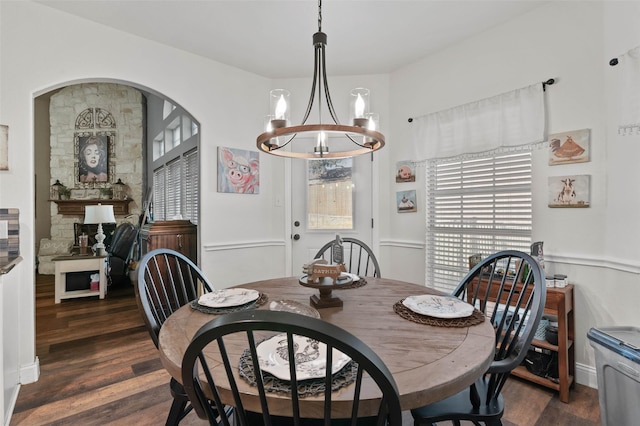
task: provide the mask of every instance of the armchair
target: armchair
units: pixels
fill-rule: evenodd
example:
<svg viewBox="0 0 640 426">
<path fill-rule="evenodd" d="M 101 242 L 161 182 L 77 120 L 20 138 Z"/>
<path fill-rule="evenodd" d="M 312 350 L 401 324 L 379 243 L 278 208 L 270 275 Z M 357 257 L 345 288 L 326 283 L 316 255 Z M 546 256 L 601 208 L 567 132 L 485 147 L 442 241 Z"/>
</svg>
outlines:
<svg viewBox="0 0 640 426">
<path fill-rule="evenodd" d="M 51 275 L 55 274 L 55 264 L 52 259 L 59 256 L 70 255 L 73 242 L 71 241 L 59 240 L 55 240 L 47 238 L 43 238 L 41 239 L 37 258 L 37 269 L 39 274 Z"/>
<path fill-rule="evenodd" d="M 117 226 L 111 238 L 111 240 L 106 250 L 109 257 L 109 274 L 111 285 L 119 285 L 128 282 L 128 269 L 131 252 L 138 235 L 138 230 L 136 226 L 128 222 L 124 222 Z"/>
</svg>

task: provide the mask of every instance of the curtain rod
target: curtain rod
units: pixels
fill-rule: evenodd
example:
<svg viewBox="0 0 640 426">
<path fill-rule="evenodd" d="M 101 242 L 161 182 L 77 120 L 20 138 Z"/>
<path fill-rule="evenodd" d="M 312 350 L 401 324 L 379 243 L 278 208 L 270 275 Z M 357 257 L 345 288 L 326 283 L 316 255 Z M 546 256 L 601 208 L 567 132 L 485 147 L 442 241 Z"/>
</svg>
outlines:
<svg viewBox="0 0 640 426">
<path fill-rule="evenodd" d="M 611 66 L 615 66 L 619 64 L 619 59 L 626 55 L 631 54 L 631 52 L 635 51 L 639 49 L 640 49 L 640 46 L 636 46 L 636 47 L 631 49 L 624 53 L 613 58 L 609 61 L 609 65 Z"/>
<path fill-rule="evenodd" d="M 543 82 L 542 83 L 543 91 L 546 91 L 546 86 L 552 85 L 556 82 L 555 79 L 551 78 Z M 409 119 L 408 117 L 408 122 L 411 123 L 413 122 L 413 118 L 411 116 Z"/>
</svg>

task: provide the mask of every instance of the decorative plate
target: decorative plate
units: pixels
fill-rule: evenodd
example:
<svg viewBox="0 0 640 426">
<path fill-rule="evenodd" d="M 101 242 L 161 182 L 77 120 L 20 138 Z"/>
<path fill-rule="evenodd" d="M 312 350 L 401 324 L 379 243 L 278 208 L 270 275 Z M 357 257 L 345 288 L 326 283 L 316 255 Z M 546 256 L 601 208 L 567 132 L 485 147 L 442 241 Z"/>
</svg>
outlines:
<svg viewBox="0 0 640 426">
<path fill-rule="evenodd" d="M 215 291 L 203 294 L 198 300 L 199 304 L 207 307 L 218 308 L 239 306 L 257 300 L 260 294 L 258 291 L 250 289 L 236 288 L 230 288 Z"/>
<path fill-rule="evenodd" d="M 415 296 L 410 296 L 404 299 L 403 305 L 415 312 L 420 314 L 438 318 L 462 318 L 470 316 L 474 310 L 473 306 L 454 297 L 449 296 L 427 295 L 419 295 Z"/>
<path fill-rule="evenodd" d="M 282 311 L 295 313 L 315 318 L 320 319 L 320 315 L 318 311 L 314 308 L 310 306 L 303 304 L 293 300 L 279 300 L 277 301 L 272 301 L 269 306 L 269 309 L 273 311 Z"/>
<path fill-rule="evenodd" d="M 295 349 L 297 380 L 304 380 L 316 378 L 323 378 L 325 375 L 326 345 L 310 338 L 293 335 Z M 260 368 L 269 373 L 282 380 L 290 380 L 288 354 L 287 339 L 286 334 L 279 334 L 260 343 L 257 347 Z M 337 372 L 352 360 L 337 349 L 333 349 L 333 356 L 332 375 Z"/>
<path fill-rule="evenodd" d="M 339 281 L 345 276 L 347 276 L 351 278 L 353 283 L 360 280 L 360 277 L 358 275 L 346 272 L 342 272 L 338 279 Z"/>
</svg>

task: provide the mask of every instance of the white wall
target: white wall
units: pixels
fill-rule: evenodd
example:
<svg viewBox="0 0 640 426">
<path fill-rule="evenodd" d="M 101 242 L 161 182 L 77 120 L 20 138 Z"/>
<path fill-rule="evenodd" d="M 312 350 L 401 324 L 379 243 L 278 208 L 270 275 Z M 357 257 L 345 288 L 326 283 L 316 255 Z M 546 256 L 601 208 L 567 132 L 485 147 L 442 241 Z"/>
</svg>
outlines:
<svg viewBox="0 0 640 426">
<path fill-rule="evenodd" d="M 611 96 L 605 75 L 611 72 L 607 61 L 640 43 L 638 3 L 629 2 L 554 2 L 395 72 L 391 76 L 391 127 L 398 143 L 391 156 L 391 171 L 396 161 L 412 159 L 410 117 L 419 116 L 495 95 L 551 78 L 556 78 L 556 85 L 547 87 L 546 96 L 548 134 L 586 128 L 591 129 L 591 162 L 549 167 L 545 148 L 534 151 L 533 188 L 533 240 L 544 240 L 546 270 L 551 273 L 565 273 L 575 285 L 575 293 L 577 382 L 595 386 L 593 351 L 585 335 L 590 327 L 621 324 L 639 324 L 640 314 L 635 306 L 640 295 L 638 276 L 640 269 L 638 235 L 640 228 L 634 219 L 640 202 L 629 190 L 635 187 L 640 172 L 636 164 L 639 152 L 638 138 L 615 142 L 605 102 Z M 388 227 L 380 239 L 386 243 L 383 251 L 391 267 L 390 275 L 424 283 L 424 211 L 411 217 L 394 213 L 390 206 Z M 551 209 L 547 207 L 547 177 L 567 174 L 591 174 L 591 207 L 587 209 Z M 420 203 L 424 202 L 424 178 L 419 174 L 418 190 Z M 396 190 L 413 187 L 392 183 L 388 194 L 390 200 Z"/>
<path fill-rule="evenodd" d="M 259 257 L 253 246 L 266 242 L 276 246 L 270 253 L 269 260 L 252 263 L 263 278 L 285 275 L 283 229 L 280 212 L 272 208 L 275 194 L 284 192 L 281 171 L 274 167 L 274 159 L 261 156 L 261 186 L 259 195 L 218 194 L 216 190 L 216 150 L 219 145 L 255 150 L 255 136 L 261 131 L 270 81 L 264 78 L 71 16 L 32 2 L 1 2 L 0 6 L 0 39 L 2 43 L 0 54 L 0 123 L 9 125 L 9 171 L 0 172 L 0 206 L 20 208 L 21 252 L 26 265 L 12 278 L 20 281 L 20 291 L 15 303 L 20 313 L 15 322 L 20 328 L 20 362 L 23 367 L 23 383 L 35 379 L 37 368 L 34 344 L 34 240 L 34 122 L 33 98 L 43 93 L 73 83 L 92 81 L 105 81 L 129 84 L 162 94 L 189 111 L 201 124 L 201 156 L 202 186 L 200 235 L 202 268 L 217 286 L 224 287 L 246 280 L 246 264 L 230 264 L 221 259 L 230 251 L 215 251 L 216 244 L 247 243 L 235 251 L 235 258 Z"/>
<path fill-rule="evenodd" d="M 388 147 L 379 154 L 379 229 L 380 253 L 384 275 L 419 283 L 424 282 L 424 213 L 398 215 L 395 210 L 395 191 L 422 187 L 422 176 L 414 187 L 394 184 L 395 162 L 412 158 L 410 118 L 505 92 L 553 77 L 559 81 L 547 91 L 549 133 L 585 128 L 592 129 L 592 162 L 555 169 L 546 165 L 546 151 L 536 151 L 534 162 L 534 239 L 544 241 L 550 272 L 565 272 L 576 285 L 576 359 L 588 374 L 595 361 L 585 336 L 588 327 L 615 324 L 637 324 L 640 315 L 634 305 L 638 297 L 638 227 L 632 214 L 638 210 L 639 198 L 628 195 L 634 184 L 619 185 L 623 182 L 637 182 L 640 169 L 635 164 L 637 140 L 613 141 L 606 104 L 614 101 L 607 92 L 610 77 L 608 59 L 640 44 L 637 5 L 629 2 L 555 2 L 391 74 L 389 82 L 384 76 L 368 77 L 375 88 L 371 98 L 381 116 Z M 21 252 L 26 264 L 14 278 L 22 283 L 16 303 L 19 310 L 20 358 L 24 383 L 32 379 L 35 370 L 33 269 L 34 253 L 34 169 L 33 156 L 33 99 L 40 94 L 73 83 L 91 81 L 122 82 L 160 93 L 186 109 L 201 123 L 202 196 L 200 234 L 200 263 L 218 288 L 249 280 L 286 275 L 285 207 L 275 206 L 275 198 L 285 198 L 283 160 L 261 155 L 261 186 L 259 195 L 219 194 L 216 189 L 216 150 L 219 145 L 255 150 L 255 136 L 261 131 L 268 90 L 280 83 L 85 21 L 35 3 L 0 1 L 0 123 L 9 125 L 9 171 L 0 172 L 0 206 L 20 208 Z M 546 208 L 546 183 L 548 175 L 580 173 L 592 175 L 592 207 L 586 210 Z M 333 96 L 358 78 L 331 79 Z M 92 60 L 82 60 L 81 52 L 89 51 L 100 45 L 109 55 L 90 55 Z M 306 103 L 307 82 L 301 81 L 302 97 Z"/>
</svg>

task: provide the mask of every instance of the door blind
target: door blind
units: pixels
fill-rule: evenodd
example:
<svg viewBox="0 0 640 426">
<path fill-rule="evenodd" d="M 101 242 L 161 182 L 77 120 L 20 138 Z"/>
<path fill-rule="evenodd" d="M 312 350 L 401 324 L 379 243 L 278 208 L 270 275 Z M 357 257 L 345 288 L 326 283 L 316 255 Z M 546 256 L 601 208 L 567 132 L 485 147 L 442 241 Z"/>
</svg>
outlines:
<svg viewBox="0 0 640 426">
<path fill-rule="evenodd" d="M 480 253 L 483 258 L 497 251 L 511 249 L 529 252 L 531 241 L 532 219 L 531 168 L 531 153 L 527 152 L 494 154 L 484 157 L 466 159 L 429 161 L 427 165 L 427 195 L 426 282 L 428 286 L 450 293 L 469 270 L 468 256 Z"/>
</svg>

